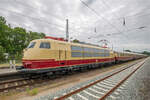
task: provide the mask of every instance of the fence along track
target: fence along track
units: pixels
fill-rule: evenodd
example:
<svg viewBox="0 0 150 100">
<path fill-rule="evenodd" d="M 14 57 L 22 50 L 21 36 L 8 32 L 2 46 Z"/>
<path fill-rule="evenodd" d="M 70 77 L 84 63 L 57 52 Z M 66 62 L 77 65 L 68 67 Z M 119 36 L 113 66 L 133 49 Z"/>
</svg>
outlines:
<svg viewBox="0 0 150 100">
<path fill-rule="evenodd" d="M 146 62 L 144 61 L 145 62 L 139 63 L 141 64 L 137 66 L 137 65 L 135 66 L 136 63 L 129 66 L 123 69 L 105 77 L 102 79 L 96 81 L 90 84 L 80 88 L 68 93 L 63 95 L 64 96 L 58 97 L 53 98 L 56 100 L 61 100 L 65 99 L 70 100 L 77 100 L 75 99 L 80 100 L 78 99 L 82 100 L 86 100 L 90 99 L 97 100 L 95 99 L 99 100 L 103 100 L 109 96 L 112 98 L 117 98 L 113 96 L 111 96 L 112 91 L 113 92 L 114 91 L 126 80 L 135 72 Z M 119 79 L 121 78 L 122 80 Z"/>
</svg>

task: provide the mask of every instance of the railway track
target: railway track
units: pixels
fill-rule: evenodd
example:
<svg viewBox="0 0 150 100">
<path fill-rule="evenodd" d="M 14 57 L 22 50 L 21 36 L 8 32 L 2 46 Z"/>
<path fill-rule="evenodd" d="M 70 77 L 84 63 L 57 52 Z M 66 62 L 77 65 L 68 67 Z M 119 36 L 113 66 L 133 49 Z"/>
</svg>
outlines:
<svg viewBox="0 0 150 100">
<path fill-rule="evenodd" d="M 34 80 L 21 78 L 20 79 L 16 79 L 2 82 L 0 84 L 0 92 L 7 92 L 12 89 L 16 89 L 21 87 L 29 85 L 34 83 Z"/>
<path fill-rule="evenodd" d="M 43 83 L 49 81 L 49 78 L 44 78 L 46 79 L 38 77 L 34 78 L 24 77 L 26 78 L 19 77 L 17 77 L 13 79 L 3 80 L 5 81 L 0 81 L 0 93 L 6 93 L 12 90 L 24 90 L 22 89 L 26 90 L 26 87 L 30 88 L 35 86 L 37 84 Z"/>
<path fill-rule="evenodd" d="M 4 83 L 8 81 L 20 79 L 22 79 L 22 75 L 24 74 L 19 73 L 15 72 L 17 73 L 13 73 L 1 74 L 0 77 L 0 84 Z"/>
<path fill-rule="evenodd" d="M 12 73 L 8 74 L 10 73 L 6 74 L 0 75 L 0 93 L 6 93 L 10 91 L 11 90 L 22 89 L 22 87 L 23 87 L 35 84 L 37 82 L 41 81 L 41 80 L 37 78 L 33 79 L 29 78 L 30 77 L 25 77 L 24 74 L 16 72 L 17 73 Z"/>
<path fill-rule="evenodd" d="M 36 84 L 40 84 L 45 82 L 52 81 L 49 79 L 53 79 L 52 80 L 62 76 L 63 75 L 54 75 L 50 77 L 41 77 L 37 75 L 37 77 L 33 78 L 25 77 L 24 79 L 21 75 L 23 74 L 13 74 L 12 78 L 11 80 L 11 75 L 9 75 L 3 76 L 7 79 L 3 79 L 2 76 L 0 79 L 2 78 L 2 81 L 0 81 L 0 93 L 7 93 L 12 90 L 24 90 L 22 89 L 26 90 L 26 87 L 30 88 L 36 86 Z M 21 76 L 18 76 L 19 75 Z"/>
<path fill-rule="evenodd" d="M 63 99 L 68 100 L 102 100 L 107 99 L 109 100 L 116 99 L 118 94 L 120 93 L 117 91 L 121 91 L 122 88 L 123 90 L 123 86 L 121 86 L 125 81 L 141 67 L 145 62 L 145 60 L 139 63 L 135 63 L 129 66 L 122 69 L 111 74 L 106 76 L 103 78 L 90 83 L 86 85 L 79 87 L 81 88 L 76 88 L 75 90 L 71 90 L 67 93 L 58 94 L 56 97 L 56 95 L 52 97 L 48 98 L 51 100 L 51 99 L 58 100 L 65 100 Z"/>
<path fill-rule="evenodd" d="M 26 87 L 30 87 L 30 86 L 34 87 L 35 84 L 39 84 L 50 81 L 51 78 L 52 80 L 62 76 L 62 74 L 58 75 L 55 75 L 48 78 L 42 79 L 39 77 L 37 77 L 33 79 L 31 79 L 27 77 L 23 78 L 22 76 L 23 75 L 19 73 L 15 73 L 13 74 L 0 76 L 0 93 L 6 93 L 12 90 L 20 90 L 24 89 L 25 91 Z M 136 60 L 135 62 L 137 62 Z"/>
</svg>

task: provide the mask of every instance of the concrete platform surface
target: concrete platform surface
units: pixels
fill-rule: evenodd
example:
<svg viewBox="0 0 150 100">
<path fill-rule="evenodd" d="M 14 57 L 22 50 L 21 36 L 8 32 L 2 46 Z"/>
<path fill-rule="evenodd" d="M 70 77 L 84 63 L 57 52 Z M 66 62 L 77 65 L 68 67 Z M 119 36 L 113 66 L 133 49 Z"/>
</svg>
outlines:
<svg viewBox="0 0 150 100">
<path fill-rule="evenodd" d="M 10 73 L 16 73 L 17 72 L 16 69 L 12 69 L 8 68 L 10 69 L 0 69 L 0 75 Z"/>
</svg>

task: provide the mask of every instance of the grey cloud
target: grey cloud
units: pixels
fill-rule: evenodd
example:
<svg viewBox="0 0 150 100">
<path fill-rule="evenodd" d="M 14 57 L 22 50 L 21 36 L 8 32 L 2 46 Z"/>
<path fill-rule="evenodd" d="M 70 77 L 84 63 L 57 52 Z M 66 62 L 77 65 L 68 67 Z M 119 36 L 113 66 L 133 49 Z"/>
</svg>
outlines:
<svg viewBox="0 0 150 100">
<path fill-rule="evenodd" d="M 149 23 L 150 15 L 150 1 L 146 0 L 103 0 L 104 2 L 98 0 L 83 0 L 88 6 L 96 11 L 99 16 L 98 16 L 88 8 L 82 4 L 80 0 L 0 0 L 0 16 L 5 16 L 9 23 L 13 23 L 11 24 L 15 26 L 17 25 L 34 31 L 47 33 L 47 35 L 59 37 L 65 37 L 65 21 L 68 17 L 69 20 L 70 34 L 71 37 L 76 38 L 82 41 L 98 44 L 97 40 L 106 39 L 113 43 L 116 50 L 122 50 L 122 48 L 128 48 L 128 49 L 141 51 L 142 50 L 150 50 L 149 43 L 150 45 L 149 32 L 150 32 L 149 28 L 150 22 Z M 126 25 L 123 25 L 123 17 L 125 17 Z M 136 29 L 143 26 L 147 27 L 143 29 Z M 93 36 L 97 37 L 89 39 L 88 38 Z M 94 30 L 96 28 L 97 32 L 95 34 Z M 103 4 L 106 3 L 107 5 Z"/>
</svg>

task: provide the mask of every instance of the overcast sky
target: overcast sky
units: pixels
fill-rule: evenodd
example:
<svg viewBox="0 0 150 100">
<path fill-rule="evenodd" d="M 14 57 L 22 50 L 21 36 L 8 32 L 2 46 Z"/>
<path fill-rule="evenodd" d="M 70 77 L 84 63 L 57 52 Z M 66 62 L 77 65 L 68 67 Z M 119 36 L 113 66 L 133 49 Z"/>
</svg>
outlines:
<svg viewBox="0 0 150 100">
<path fill-rule="evenodd" d="M 45 33 L 48 36 L 65 37 L 65 31 L 66 19 L 69 19 L 69 31 L 70 37 L 75 38 L 81 41 L 96 44 L 101 44 L 97 42 L 103 39 L 107 39 L 110 43 L 109 44 L 110 47 L 113 44 L 114 49 L 120 51 L 124 49 L 129 49 L 135 51 L 150 50 L 150 1 L 148 0 L 0 0 L 0 16 L 4 16 L 8 22 L 14 27 L 18 26 L 26 28 L 28 30 Z M 124 21 L 126 23 L 123 25 Z"/>
</svg>

